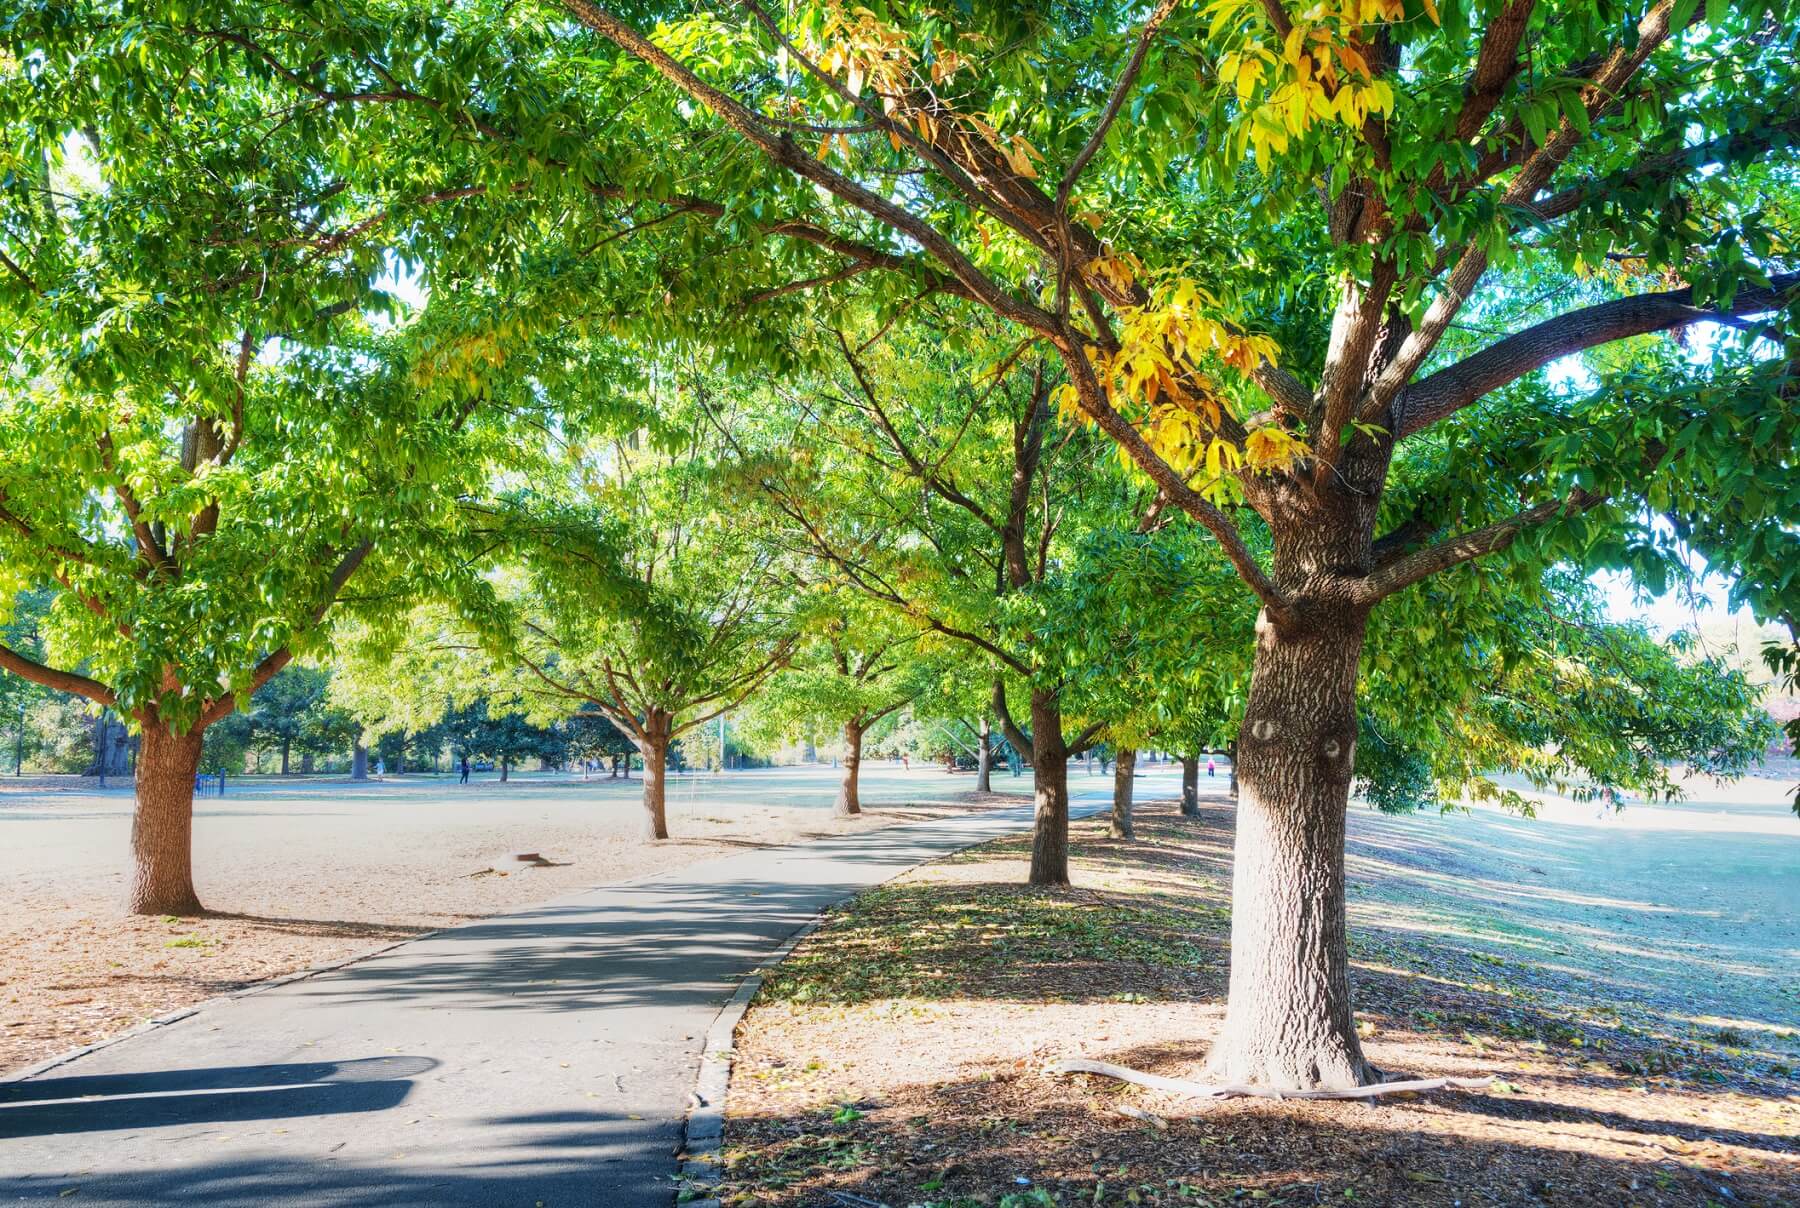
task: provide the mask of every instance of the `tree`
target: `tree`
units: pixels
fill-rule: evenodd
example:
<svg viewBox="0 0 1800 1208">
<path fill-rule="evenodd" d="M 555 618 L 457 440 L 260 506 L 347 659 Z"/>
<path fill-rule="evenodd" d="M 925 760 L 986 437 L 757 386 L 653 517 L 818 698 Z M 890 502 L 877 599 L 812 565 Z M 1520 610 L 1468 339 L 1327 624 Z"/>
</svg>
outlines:
<svg viewBox="0 0 1800 1208">
<path fill-rule="evenodd" d="M 532 724 L 521 712 L 499 712 L 484 698 L 451 712 L 444 718 L 443 731 L 451 745 L 453 758 L 490 759 L 497 765 L 500 782 L 507 783 L 513 764 L 522 759 L 535 757 L 554 763 L 560 762 L 568 749 L 564 736 L 553 729 Z"/>
<path fill-rule="evenodd" d="M 755 431 L 746 423 L 735 440 L 745 475 L 770 503 L 771 522 L 789 547 L 821 565 L 825 574 L 939 640 L 958 642 L 990 668 L 989 707 L 1011 747 L 1028 755 L 1034 770 L 1035 812 L 1030 884 L 1068 884 L 1068 759 L 1097 739 L 1098 723 L 1065 732 L 1065 719 L 1081 716 L 1064 695 L 1079 671 L 1059 637 L 1096 620 L 1055 609 L 1065 559 L 1089 524 L 1116 522 L 1094 497 L 1123 483 L 1104 461 L 1095 465 L 1092 437 L 1060 424 L 1051 403 L 1053 367 L 1040 360 L 1022 362 L 977 326 L 953 336 L 941 330 L 897 333 L 861 354 L 844 331 L 826 331 L 819 376 L 775 388 Z M 1007 680 L 1023 684 L 1031 706 L 1024 725 L 1014 718 Z"/>
<path fill-rule="evenodd" d="M 561 717 L 591 706 L 631 737 L 643 761 L 644 839 L 668 839 L 664 789 L 671 741 L 737 707 L 787 661 L 796 643 L 796 627 L 784 602 L 794 587 L 779 556 L 734 519 L 716 464 L 718 439 L 697 405 L 676 409 L 656 432 L 619 438 L 567 469 L 580 485 L 571 499 L 558 473 L 535 494 L 516 497 L 496 523 L 519 535 L 514 574 L 490 610 L 466 608 L 461 619 L 483 638 L 498 665 L 515 670 L 517 690 L 540 718 Z"/>
<path fill-rule="evenodd" d="M 305 81 L 263 65 L 244 71 L 230 33 L 94 5 L 25 7 L 0 35 L 0 121 L 7 149 L 0 167 L 0 352 L 0 572 L 8 588 L 49 592 L 42 657 L 0 645 L 0 668 L 115 711 L 141 734 L 128 908 L 142 914 L 195 914 L 190 833 L 193 788 L 206 728 L 225 718 L 299 654 L 315 650 L 352 577 L 390 609 L 422 578 L 444 578 L 465 553 L 455 500 L 482 492 L 509 430 L 541 431 L 542 394 L 558 366 L 506 355 L 525 340 L 532 308 L 517 295 L 518 275 L 477 280 L 457 270 L 474 228 L 488 256 L 505 222 L 470 222 L 472 207 L 516 200 L 445 194 L 394 152 L 423 138 L 423 112 L 393 110 L 386 121 L 333 102 L 329 82 L 296 103 Z M 428 261 L 433 295 L 421 313 L 403 317 L 378 283 Z"/>
<path fill-rule="evenodd" d="M 563 723 L 564 740 L 569 755 L 581 762 L 585 778 L 589 764 L 604 758 L 611 758 L 610 780 L 618 778 L 621 773 L 629 780 L 629 757 L 636 747 L 628 734 L 617 726 L 595 707 L 589 706 L 580 709 Z"/>
<path fill-rule="evenodd" d="M 802 735 L 816 742 L 830 732 L 843 744 L 843 776 L 834 801 L 834 815 L 844 818 L 860 814 L 859 775 L 865 740 L 872 728 L 909 704 L 920 691 L 918 662 L 913 657 L 920 635 L 854 592 L 841 589 L 825 591 L 802 620 L 804 634 L 792 659 L 754 699 L 755 729 L 767 736 L 786 741 Z"/>
<path fill-rule="evenodd" d="M 280 752 L 280 775 L 290 773 L 290 757 L 296 745 L 306 757 L 344 749 L 357 730 L 349 714 L 326 703 L 330 677 L 327 671 L 293 664 L 270 678 L 252 697 L 243 715 L 248 725 L 251 744 Z"/>
<path fill-rule="evenodd" d="M 1087 36 L 1090 23 L 1038 19 L 1014 6 L 976 6 L 951 20 L 818 4 L 779 21 L 760 5 L 675 17 L 652 35 L 591 0 L 562 0 L 567 13 L 689 103 L 660 112 L 657 145 L 700 180 L 696 132 L 722 128 L 770 169 L 751 184 L 765 208 L 831 233 L 810 288 L 892 271 L 912 290 L 965 300 L 1056 352 L 1070 378 L 1063 404 L 1103 429 L 1175 506 L 1211 533 L 1261 607 L 1254 671 L 1238 744 L 1240 782 L 1229 1012 L 1209 1067 L 1223 1081 L 1296 1089 L 1341 1088 L 1375 1081 L 1352 1026 L 1342 887 L 1343 812 L 1355 765 L 1357 671 L 1372 611 L 1438 573 L 1504 551 L 1648 568 L 1667 556 L 1645 539 L 1647 510 L 1672 514 L 1693 532 L 1721 523 L 1734 534 L 1713 544 L 1766 564 L 1800 538 L 1771 520 L 1770 501 L 1792 493 L 1790 436 L 1750 456 L 1723 417 L 1737 410 L 1771 433 L 1793 431 L 1794 411 L 1752 365 L 1735 378 L 1719 356 L 1672 378 L 1611 379 L 1597 395 L 1554 388 L 1534 374 L 1554 360 L 1653 333 L 1780 312 L 1792 283 L 1766 215 L 1785 211 L 1784 176 L 1758 166 L 1790 156 L 1794 93 L 1782 5 L 1655 0 L 1640 12 L 1515 0 L 1483 13 L 1382 2 L 1291 12 L 1280 3 L 1157 4 L 1133 35 Z M 1433 463 L 1487 461 L 1483 483 L 1430 474 L 1431 490 L 1387 492 Z M 1496 444 L 1494 414 L 1534 394 L 1529 440 Z M 1272 553 L 1265 565 L 1242 536 L 1245 525 L 1268 527 Z M 828 131 L 817 154 L 792 138 L 798 120 Z M 1092 13 L 1092 29 L 1128 29 L 1124 6 Z M 700 27 L 709 31 L 705 64 L 690 49 Z M 779 49 L 798 70 L 762 70 Z M 1578 305 L 1540 320 L 1546 301 Z"/>
</svg>

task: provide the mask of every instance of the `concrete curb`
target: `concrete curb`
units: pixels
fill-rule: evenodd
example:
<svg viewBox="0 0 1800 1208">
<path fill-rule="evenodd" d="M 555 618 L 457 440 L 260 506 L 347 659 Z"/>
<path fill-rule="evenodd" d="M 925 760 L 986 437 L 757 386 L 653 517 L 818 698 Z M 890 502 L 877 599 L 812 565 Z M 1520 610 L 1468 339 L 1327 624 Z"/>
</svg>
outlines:
<svg viewBox="0 0 1800 1208">
<path fill-rule="evenodd" d="M 695 1089 L 684 1125 L 684 1139 L 677 1179 L 679 1188 L 692 1191 L 715 1189 L 719 1180 L 725 1105 L 735 1057 L 735 1032 L 767 976 L 786 959 L 797 946 L 819 928 L 825 919 L 822 913 L 799 927 L 741 981 L 706 1032 Z M 687 1199 L 688 1208 L 721 1208 L 717 1197 Z"/>
</svg>

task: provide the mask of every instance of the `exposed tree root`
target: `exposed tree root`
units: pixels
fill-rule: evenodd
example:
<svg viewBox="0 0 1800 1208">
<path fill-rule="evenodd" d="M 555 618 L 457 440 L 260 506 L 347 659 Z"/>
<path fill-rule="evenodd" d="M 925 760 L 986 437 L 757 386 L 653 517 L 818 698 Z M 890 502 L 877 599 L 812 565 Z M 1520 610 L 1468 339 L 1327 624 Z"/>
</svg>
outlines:
<svg viewBox="0 0 1800 1208">
<path fill-rule="evenodd" d="M 1126 1082 L 1196 1098 L 1219 1099 L 1234 1097 L 1255 1097 L 1322 1100 L 1365 1099 L 1400 1092 L 1415 1092 L 1441 1089 L 1475 1091 L 1488 1089 L 1493 1081 L 1492 1076 L 1472 1079 L 1440 1078 L 1388 1082 L 1341 1089 L 1293 1090 L 1242 1085 L 1209 1085 L 1155 1075 L 1108 1063 L 1078 1059 L 1060 1061 L 1052 1070 L 1061 1074 L 1089 1073 L 1116 1078 Z"/>
</svg>

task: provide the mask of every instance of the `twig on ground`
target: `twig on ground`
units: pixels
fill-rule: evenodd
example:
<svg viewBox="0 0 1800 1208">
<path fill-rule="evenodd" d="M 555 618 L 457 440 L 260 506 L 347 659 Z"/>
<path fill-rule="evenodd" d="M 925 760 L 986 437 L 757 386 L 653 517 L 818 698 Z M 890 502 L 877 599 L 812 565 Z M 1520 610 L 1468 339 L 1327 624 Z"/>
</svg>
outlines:
<svg viewBox="0 0 1800 1208">
<path fill-rule="evenodd" d="M 1406 1080 L 1340 1089 L 1310 1090 L 1288 1090 L 1240 1085 L 1210 1085 L 1169 1078 L 1103 1062 L 1073 1059 L 1056 1063 L 1052 1072 L 1063 1074 L 1088 1073 L 1116 1078 L 1126 1082 L 1196 1098 L 1262 1097 L 1278 1099 L 1305 1099 L 1324 1100 L 1363 1099 L 1396 1093 L 1446 1089 L 1475 1091 L 1488 1089 L 1493 1082 L 1492 1076 L 1474 1079 L 1444 1078 Z"/>
<path fill-rule="evenodd" d="M 853 1208 L 886 1208 L 883 1204 L 878 1201 L 846 1192 L 832 1190 L 826 1193 L 841 1204 L 849 1205 Z"/>
<path fill-rule="evenodd" d="M 1159 1131 L 1167 1131 L 1169 1127 L 1168 1121 L 1160 1116 L 1140 1108 L 1126 1104 L 1118 1104 L 1113 1108 L 1118 1114 L 1150 1124 Z"/>
</svg>

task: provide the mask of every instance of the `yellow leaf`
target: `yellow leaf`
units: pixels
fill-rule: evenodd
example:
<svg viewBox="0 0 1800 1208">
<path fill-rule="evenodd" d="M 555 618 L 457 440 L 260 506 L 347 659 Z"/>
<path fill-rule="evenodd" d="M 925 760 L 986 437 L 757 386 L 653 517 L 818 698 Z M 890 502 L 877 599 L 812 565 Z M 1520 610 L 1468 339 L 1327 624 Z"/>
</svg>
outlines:
<svg viewBox="0 0 1800 1208">
<path fill-rule="evenodd" d="M 1441 26 L 1441 22 L 1436 5 L 1433 0 L 1422 0 L 1423 5 L 1427 14 L 1434 24 Z"/>
<path fill-rule="evenodd" d="M 1260 63 L 1253 61 L 1244 61 L 1237 67 L 1236 78 L 1236 87 L 1240 102 L 1247 102 L 1262 77 L 1262 68 Z"/>
</svg>

